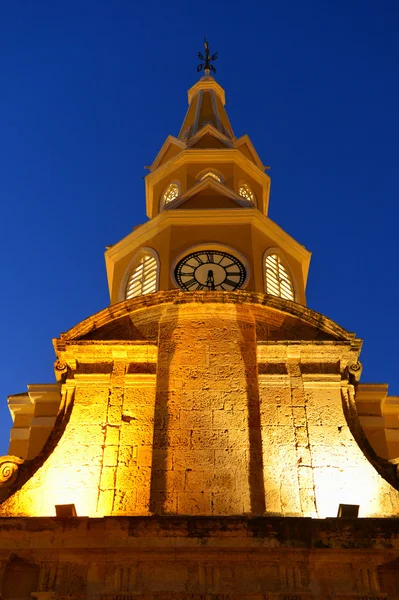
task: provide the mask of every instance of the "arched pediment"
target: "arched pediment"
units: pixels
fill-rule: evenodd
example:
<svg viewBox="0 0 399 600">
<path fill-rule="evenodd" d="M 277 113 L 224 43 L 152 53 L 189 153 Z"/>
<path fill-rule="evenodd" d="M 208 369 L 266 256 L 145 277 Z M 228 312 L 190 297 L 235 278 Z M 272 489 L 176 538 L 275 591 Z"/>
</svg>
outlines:
<svg viewBox="0 0 399 600">
<path fill-rule="evenodd" d="M 132 340 L 157 339 L 157 325 L 166 307 L 171 304 L 177 306 L 181 304 L 194 303 L 226 304 L 245 305 L 252 312 L 257 324 L 258 341 L 332 341 L 353 343 L 358 342 L 354 334 L 345 330 L 328 318 L 299 304 L 264 294 L 243 291 L 227 292 L 182 292 L 178 290 L 164 291 L 118 303 L 88 318 L 60 336 L 60 340 L 55 340 L 55 347 L 68 341 L 89 340 Z"/>
</svg>

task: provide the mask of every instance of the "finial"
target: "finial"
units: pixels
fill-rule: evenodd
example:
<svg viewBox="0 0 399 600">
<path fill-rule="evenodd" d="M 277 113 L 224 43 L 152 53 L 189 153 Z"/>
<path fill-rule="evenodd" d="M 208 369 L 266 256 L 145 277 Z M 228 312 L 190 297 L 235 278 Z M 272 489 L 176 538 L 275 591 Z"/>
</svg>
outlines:
<svg viewBox="0 0 399 600">
<path fill-rule="evenodd" d="M 204 38 L 205 52 L 205 56 L 199 51 L 198 56 L 203 62 L 197 66 L 197 73 L 204 69 L 205 75 L 209 75 L 211 71 L 216 73 L 216 68 L 210 63 L 216 60 L 218 56 L 218 52 L 214 53 L 212 56 L 210 55 L 208 41 L 207 43 L 205 36 Z"/>
</svg>

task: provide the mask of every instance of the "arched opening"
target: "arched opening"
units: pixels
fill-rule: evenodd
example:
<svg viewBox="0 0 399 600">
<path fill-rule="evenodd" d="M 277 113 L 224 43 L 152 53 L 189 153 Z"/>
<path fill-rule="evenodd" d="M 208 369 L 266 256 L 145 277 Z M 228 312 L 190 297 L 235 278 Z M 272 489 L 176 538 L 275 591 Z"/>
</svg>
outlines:
<svg viewBox="0 0 399 600">
<path fill-rule="evenodd" d="M 163 205 L 166 205 L 170 203 L 176 199 L 179 195 L 180 191 L 178 182 L 173 182 L 168 185 L 168 186 L 164 192 L 162 197 L 163 201 Z"/>
<path fill-rule="evenodd" d="M 127 281 L 125 296 L 126 300 L 139 296 L 156 292 L 158 287 L 158 262 L 155 256 L 148 252 L 143 252 L 137 262 L 135 262 L 135 266 Z"/>
<path fill-rule="evenodd" d="M 255 196 L 253 192 L 248 184 L 244 182 L 242 182 L 239 186 L 239 195 L 246 200 L 252 205 L 255 204 Z"/>
<path fill-rule="evenodd" d="M 219 183 L 223 183 L 223 178 L 220 173 L 214 170 L 208 170 L 201 172 L 198 177 L 198 180 L 201 181 L 209 177 L 219 182 Z"/>
<path fill-rule="evenodd" d="M 288 300 L 294 301 L 295 297 L 294 288 L 292 280 L 287 269 L 284 265 L 279 254 L 276 252 L 266 254 L 264 261 L 265 285 L 265 289 L 266 293 Z"/>
</svg>

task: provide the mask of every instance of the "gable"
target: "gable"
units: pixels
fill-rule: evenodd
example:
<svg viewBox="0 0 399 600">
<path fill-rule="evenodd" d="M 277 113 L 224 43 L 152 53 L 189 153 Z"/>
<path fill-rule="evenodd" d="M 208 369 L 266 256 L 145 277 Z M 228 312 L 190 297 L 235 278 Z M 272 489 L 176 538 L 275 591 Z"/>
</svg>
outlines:
<svg viewBox="0 0 399 600">
<path fill-rule="evenodd" d="M 232 199 L 208 189 L 190 197 L 179 206 L 179 209 L 220 209 L 243 208 Z"/>
<path fill-rule="evenodd" d="M 224 148 L 229 145 L 227 142 L 223 142 L 222 140 L 215 137 L 210 134 L 207 134 L 203 136 L 190 147 L 193 148 L 201 149 L 214 148 Z"/>
<path fill-rule="evenodd" d="M 256 151 L 248 135 L 245 134 L 238 139 L 234 143 L 234 148 L 236 149 L 248 159 L 252 162 L 264 172 L 265 168 Z"/>
<path fill-rule="evenodd" d="M 159 162 L 158 166 L 160 166 L 166 163 L 171 159 L 177 155 L 183 150 L 175 145 L 171 145 L 165 153 L 161 160 Z"/>
<path fill-rule="evenodd" d="M 241 146 L 237 147 L 237 151 L 238 150 L 247 158 L 252 162 L 255 164 L 257 164 L 256 163 L 253 156 L 248 147 L 246 144 L 242 144 Z"/>
</svg>

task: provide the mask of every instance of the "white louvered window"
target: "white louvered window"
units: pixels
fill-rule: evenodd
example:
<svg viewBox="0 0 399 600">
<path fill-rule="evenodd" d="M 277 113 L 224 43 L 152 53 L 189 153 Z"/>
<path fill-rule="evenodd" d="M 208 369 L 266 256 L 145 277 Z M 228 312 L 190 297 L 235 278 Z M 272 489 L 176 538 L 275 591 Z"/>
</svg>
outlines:
<svg viewBox="0 0 399 600">
<path fill-rule="evenodd" d="M 294 290 L 292 282 L 287 270 L 282 263 L 278 254 L 268 254 L 265 260 L 265 269 L 266 293 L 286 299 L 294 301 Z"/>
<path fill-rule="evenodd" d="M 158 267 L 156 259 L 149 254 L 142 255 L 142 257 L 129 278 L 126 289 L 126 299 L 128 299 L 142 295 L 152 293 L 157 291 L 157 271 Z"/>
<path fill-rule="evenodd" d="M 204 173 L 200 178 L 201 181 L 208 177 L 210 177 L 221 183 L 222 181 L 219 175 L 212 171 L 207 171 L 209 172 Z"/>
<path fill-rule="evenodd" d="M 164 193 L 163 196 L 163 201 L 164 205 L 165 205 L 171 202 L 176 199 L 179 195 L 179 186 L 175 183 L 171 183 L 167 188 Z"/>
<path fill-rule="evenodd" d="M 248 184 L 244 183 L 241 183 L 239 187 L 239 195 L 249 202 L 250 204 L 254 204 L 255 197 L 251 189 Z"/>
</svg>

